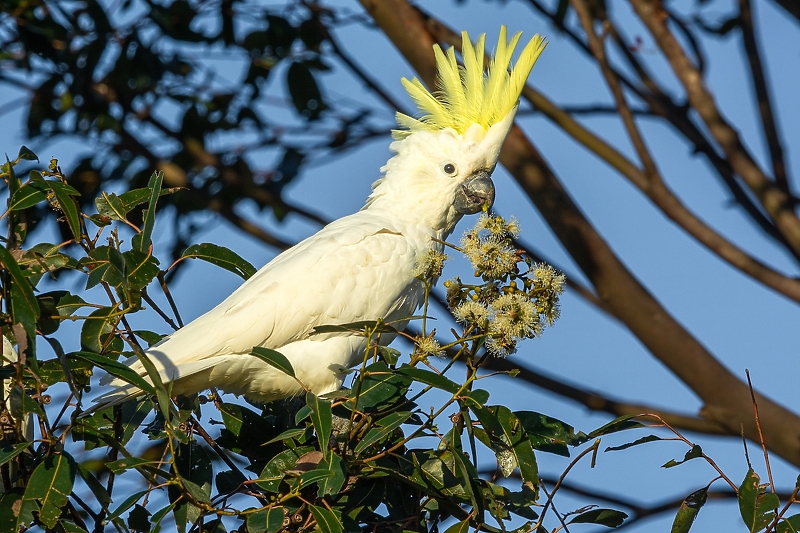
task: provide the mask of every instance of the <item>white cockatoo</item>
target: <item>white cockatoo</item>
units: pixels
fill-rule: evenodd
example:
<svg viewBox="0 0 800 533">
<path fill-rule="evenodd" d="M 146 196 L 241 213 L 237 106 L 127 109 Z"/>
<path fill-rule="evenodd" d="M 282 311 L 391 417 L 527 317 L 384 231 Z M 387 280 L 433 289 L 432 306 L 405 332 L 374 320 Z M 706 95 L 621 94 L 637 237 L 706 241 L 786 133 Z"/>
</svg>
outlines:
<svg viewBox="0 0 800 533">
<path fill-rule="evenodd" d="M 484 34 L 473 44 L 463 32 L 463 66 L 459 66 L 454 50 L 434 46 L 438 75 L 438 90 L 431 94 L 417 78 L 401 81 L 423 115 L 419 119 L 397 113 L 399 127 L 389 148 L 396 154 L 388 161 L 361 211 L 337 220 L 273 259 L 216 307 L 150 348 L 146 353 L 174 395 L 194 393 L 213 387 L 258 401 L 269 401 L 299 394 L 303 390 L 296 380 L 250 354 L 255 346 L 278 350 L 291 362 L 298 380 L 317 395 L 335 391 L 341 386 L 347 368 L 362 360 L 366 346 L 363 334 L 311 334 L 314 327 L 383 319 L 401 329 L 423 302 L 424 284 L 414 275 L 431 250 L 442 251 L 441 243 L 452 231 L 462 215 L 476 213 L 491 206 L 495 194 L 491 176 L 515 114 L 521 89 L 546 43 L 536 34 L 522 50 L 513 68 L 508 70 L 520 33 L 507 40 L 504 26 L 488 71 L 484 71 Z M 114 404 L 142 394 L 135 386 L 109 376 L 100 382 L 116 388 L 98 398 L 99 407 Z M 146 377 L 143 365 L 134 357 L 125 362 L 131 369 Z"/>
</svg>

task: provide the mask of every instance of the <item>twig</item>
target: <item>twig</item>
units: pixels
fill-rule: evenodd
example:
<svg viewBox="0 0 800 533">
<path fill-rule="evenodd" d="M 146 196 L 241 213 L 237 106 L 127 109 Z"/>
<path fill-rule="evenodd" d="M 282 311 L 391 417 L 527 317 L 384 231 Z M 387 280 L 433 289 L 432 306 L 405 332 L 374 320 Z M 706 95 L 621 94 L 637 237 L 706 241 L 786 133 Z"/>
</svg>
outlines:
<svg viewBox="0 0 800 533">
<path fill-rule="evenodd" d="M 713 96 L 707 88 L 702 74 L 687 56 L 679 42 L 666 25 L 662 3 L 651 0 L 630 0 L 635 12 L 648 29 L 671 66 L 686 91 L 689 102 L 703 120 L 713 137 L 723 150 L 735 171 L 751 189 L 786 240 L 790 248 L 796 253 L 800 253 L 800 220 L 792 208 L 793 200 L 786 191 L 769 180 L 742 143 L 737 132 L 722 115 L 717 106 Z"/>
<path fill-rule="evenodd" d="M 143 288 L 141 292 L 142 298 L 146 302 L 155 310 L 168 325 L 177 331 L 180 328 L 149 296 L 147 293 L 146 288 Z M 176 318 L 178 317 L 176 313 Z"/>
<path fill-rule="evenodd" d="M 165 275 L 165 271 L 160 271 L 157 277 L 161 288 L 174 314 L 177 321 L 178 328 L 182 328 L 184 325 L 179 311 L 166 282 Z"/>
<path fill-rule="evenodd" d="M 752 401 L 754 416 L 760 444 L 763 452 L 770 485 L 771 492 L 775 492 L 775 487 L 771 470 L 769 455 L 764 441 L 759 416 L 758 407 L 753 388 L 749 369 L 745 369 L 749 389 Z"/>
<path fill-rule="evenodd" d="M 573 467 L 584 457 L 591 452 L 593 454 L 592 465 L 594 465 L 595 458 L 599 448 L 600 439 L 596 439 L 592 445 L 583 451 L 573 459 L 562 473 L 556 482 L 551 493 L 548 498 L 539 517 L 538 524 L 542 525 L 549 506 L 550 508 L 554 497 L 561 486 L 564 480 Z"/>
</svg>

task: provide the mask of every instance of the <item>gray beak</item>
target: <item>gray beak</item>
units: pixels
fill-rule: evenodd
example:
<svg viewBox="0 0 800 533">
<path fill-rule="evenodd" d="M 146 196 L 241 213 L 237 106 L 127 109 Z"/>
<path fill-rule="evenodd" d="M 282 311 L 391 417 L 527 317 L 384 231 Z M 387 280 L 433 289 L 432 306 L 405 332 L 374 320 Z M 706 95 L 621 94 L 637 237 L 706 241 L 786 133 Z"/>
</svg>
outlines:
<svg viewBox="0 0 800 533">
<path fill-rule="evenodd" d="M 456 192 L 454 204 L 454 207 L 457 212 L 464 215 L 477 213 L 481 211 L 485 204 L 488 210 L 493 205 L 495 194 L 495 188 L 491 178 L 490 172 L 486 170 L 481 170 L 473 175 L 463 182 Z"/>
</svg>

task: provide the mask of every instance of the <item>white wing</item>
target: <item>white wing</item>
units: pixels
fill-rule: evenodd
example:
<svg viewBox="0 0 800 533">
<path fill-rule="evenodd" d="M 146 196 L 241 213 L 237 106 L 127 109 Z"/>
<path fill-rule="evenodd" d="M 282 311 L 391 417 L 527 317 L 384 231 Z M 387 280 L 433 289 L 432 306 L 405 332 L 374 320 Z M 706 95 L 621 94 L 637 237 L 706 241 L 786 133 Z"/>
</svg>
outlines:
<svg viewBox="0 0 800 533">
<path fill-rule="evenodd" d="M 398 318 L 412 314 L 421 302 L 422 286 L 411 274 L 417 261 L 430 245 L 430 234 L 420 233 L 420 229 L 405 223 L 388 221 L 364 210 L 336 221 L 272 260 L 219 305 L 150 349 L 148 353 L 166 381 L 184 377 L 232 360 L 225 356 L 249 354 L 255 345 L 277 349 L 307 338 L 314 326 L 384 318 Z M 125 363 L 141 374 L 145 373 L 140 362 L 133 357 Z M 109 377 L 100 383 L 121 386 L 122 382 Z M 339 364 L 348 365 L 351 354 L 346 352 Z M 317 365 L 313 356 L 300 364 Z M 225 387 L 223 383 L 207 383 L 205 388 L 211 386 Z"/>
</svg>

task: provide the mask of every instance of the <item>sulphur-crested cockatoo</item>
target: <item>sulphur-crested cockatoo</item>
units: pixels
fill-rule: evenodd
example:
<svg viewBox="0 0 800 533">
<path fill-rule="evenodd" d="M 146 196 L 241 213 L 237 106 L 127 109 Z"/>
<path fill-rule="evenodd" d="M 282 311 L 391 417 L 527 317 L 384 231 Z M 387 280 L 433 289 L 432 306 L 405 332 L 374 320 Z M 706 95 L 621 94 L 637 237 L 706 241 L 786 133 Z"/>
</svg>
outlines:
<svg viewBox="0 0 800 533">
<path fill-rule="evenodd" d="M 281 352 L 290 361 L 299 380 L 318 396 L 340 388 L 346 368 L 362 360 L 366 346 L 364 336 L 344 334 L 310 335 L 316 326 L 382 319 L 392 321 L 411 316 L 423 303 L 424 285 L 415 275 L 415 268 L 429 256 L 430 249 L 441 251 L 441 244 L 464 214 L 475 214 L 493 203 L 495 191 L 490 177 L 496 165 L 500 149 L 512 123 L 522 88 L 545 43 L 537 34 L 525 46 L 512 70 L 508 70 L 520 33 L 508 40 L 503 27 L 488 71 L 484 71 L 484 34 L 473 44 L 463 32 L 463 67 L 459 66 L 453 48 L 445 52 L 434 46 L 438 75 L 438 90 L 431 94 L 417 78 L 401 81 L 423 115 L 419 119 L 397 113 L 399 127 L 389 148 L 396 153 L 381 170 L 384 175 L 376 181 L 362 210 L 340 219 L 276 257 L 216 307 L 146 351 L 174 394 L 188 394 L 214 387 L 258 401 L 270 401 L 303 392 L 296 380 L 251 355 L 253 347 L 267 347 Z M 109 376 L 101 382 L 116 388 L 98 398 L 101 406 L 117 403 L 142 393 L 138 388 Z M 125 363 L 144 376 L 144 367 L 135 357 Z M 405 327 L 402 320 L 393 326 Z"/>
</svg>

